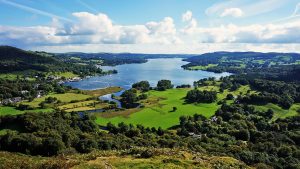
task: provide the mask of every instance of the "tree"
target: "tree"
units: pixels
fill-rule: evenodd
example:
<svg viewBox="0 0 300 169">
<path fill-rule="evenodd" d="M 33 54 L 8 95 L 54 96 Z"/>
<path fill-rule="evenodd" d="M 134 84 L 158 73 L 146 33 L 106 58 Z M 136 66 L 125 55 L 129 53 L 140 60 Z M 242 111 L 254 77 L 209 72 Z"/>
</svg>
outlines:
<svg viewBox="0 0 300 169">
<path fill-rule="evenodd" d="M 173 85 L 172 85 L 170 80 L 160 80 L 159 82 L 158 80 L 157 86 L 157 90 L 162 91 L 173 88 Z"/>
<path fill-rule="evenodd" d="M 157 130 L 157 134 L 160 136 L 164 135 L 164 131 L 160 126 Z"/>
<path fill-rule="evenodd" d="M 281 146 L 278 151 L 278 153 L 277 153 L 279 157 L 288 157 L 292 155 L 292 149 L 290 147 L 286 146 Z"/>
<path fill-rule="evenodd" d="M 234 98 L 234 97 L 230 92 L 226 97 L 227 100 L 233 100 Z"/>
<path fill-rule="evenodd" d="M 138 96 L 138 100 L 143 100 L 148 98 L 148 95 L 143 93 L 144 94 L 142 94 Z"/>
<path fill-rule="evenodd" d="M 172 112 L 176 112 L 177 111 L 177 107 L 173 107 L 172 110 Z"/>
<path fill-rule="evenodd" d="M 140 81 L 140 82 L 133 84 L 132 87 L 133 88 L 140 90 L 144 92 L 149 91 L 150 87 L 150 83 L 147 81 Z"/>
<path fill-rule="evenodd" d="M 211 103 L 217 100 L 217 93 L 214 91 L 208 91 L 206 90 L 202 91 L 195 89 L 190 91 L 189 91 L 186 96 L 185 98 L 186 102 L 191 103 Z"/>
<path fill-rule="evenodd" d="M 124 106 L 126 108 L 131 108 L 135 106 L 135 103 L 138 99 L 137 94 L 132 90 L 127 90 L 120 96 L 122 97 L 120 101 L 121 101 L 123 107 Z"/>
<path fill-rule="evenodd" d="M 238 131 L 236 131 L 235 134 L 236 139 L 245 141 L 249 141 L 250 137 L 250 134 L 248 130 L 244 129 Z"/>
</svg>

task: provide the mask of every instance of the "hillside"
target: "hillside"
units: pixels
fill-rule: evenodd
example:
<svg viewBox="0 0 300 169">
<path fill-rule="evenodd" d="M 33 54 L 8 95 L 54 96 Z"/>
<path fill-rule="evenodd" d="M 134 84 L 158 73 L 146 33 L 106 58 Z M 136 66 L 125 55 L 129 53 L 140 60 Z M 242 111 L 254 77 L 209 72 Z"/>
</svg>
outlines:
<svg viewBox="0 0 300 169">
<path fill-rule="evenodd" d="M 147 59 L 167 58 L 179 58 L 177 57 L 184 58 L 188 58 L 195 55 L 181 54 L 149 54 L 129 53 L 88 53 L 72 52 L 74 53 L 55 54 L 58 56 L 63 58 L 72 60 L 72 58 L 76 57 L 77 59 L 86 60 L 101 60 L 103 63 L 103 65 L 119 65 L 124 64 L 139 63 L 143 63 L 147 62 Z"/>
<path fill-rule="evenodd" d="M 238 74 L 247 74 L 256 78 L 260 77 L 263 78 L 281 79 L 282 80 L 289 81 L 300 80 L 300 76 L 296 76 L 300 71 L 300 54 L 294 53 L 270 53 L 248 52 L 216 52 L 214 53 L 208 53 L 192 57 L 186 59 L 184 60 L 191 63 L 182 66 L 182 67 L 189 70 L 203 70 L 210 71 L 218 73 L 223 72 L 228 72 Z"/>
<path fill-rule="evenodd" d="M 176 168 L 180 169 L 187 168 L 214 169 L 222 167 L 224 169 L 237 168 L 250 169 L 252 168 L 242 162 L 231 157 L 221 156 L 210 156 L 203 154 L 184 151 L 177 149 L 166 149 L 144 148 L 133 148 L 125 151 L 94 151 L 88 154 L 77 154 L 54 157 L 37 157 L 0 151 L 0 161 L 3 165 L 1 168 L 63 168 L 84 169 L 101 168 L 99 169 L 116 168 L 125 169 L 130 168 L 134 169 L 143 168 Z M 146 151 L 150 152 L 146 157 Z M 155 154 L 155 156 L 151 156 L 151 152 Z"/>
<path fill-rule="evenodd" d="M 62 58 L 58 57 L 53 54 L 44 52 L 32 51 L 27 51 L 17 48 L 9 46 L 0 46 L 0 77 L 7 77 L 11 76 L 15 77 L 17 75 L 22 76 L 25 74 L 29 74 L 44 73 L 47 77 L 51 71 L 51 74 L 57 76 L 63 73 L 67 78 L 70 74 L 73 78 L 73 76 L 78 76 L 82 77 L 86 76 L 90 76 L 103 73 L 101 69 L 94 66 L 98 63 L 93 63 L 89 64 L 83 63 L 79 60 L 71 62 Z"/>
<path fill-rule="evenodd" d="M 186 59 L 186 61 L 201 65 L 213 64 L 217 64 L 222 61 L 229 61 L 242 60 L 246 61 L 257 60 L 259 61 L 256 63 L 262 62 L 266 62 L 271 61 L 280 62 L 284 64 L 287 64 L 296 62 L 300 60 L 300 54 L 294 53 L 270 53 L 250 52 L 216 52 L 212 53 L 207 53 L 200 55 L 191 57 Z"/>
<path fill-rule="evenodd" d="M 55 58 L 50 54 L 38 52 L 31 52 L 22 50 L 14 47 L 6 46 L 0 46 L 0 71 L 1 73 L 5 73 L 15 71 L 33 70 L 42 71 L 46 71 L 48 68 L 53 67 L 56 65 L 60 65 L 60 64 L 59 60 Z"/>
</svg>

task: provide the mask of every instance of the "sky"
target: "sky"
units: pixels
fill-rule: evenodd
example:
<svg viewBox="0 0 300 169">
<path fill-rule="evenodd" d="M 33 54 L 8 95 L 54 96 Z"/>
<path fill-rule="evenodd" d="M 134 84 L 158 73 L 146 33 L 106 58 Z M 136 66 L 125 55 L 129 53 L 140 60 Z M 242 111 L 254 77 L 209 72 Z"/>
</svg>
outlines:
<svg viewBox="0 0 300 169">
<path fill-rule="evenodd" d="M 218 51 L 248 51 L 271 52 L 300 52 L 300 0 L 62 0 L 0 0 L 0 45 L 9 45 L 28 50 L 41 50 L 49 52 L 109 52 L 118 53 L 122 52 L 141 53 L 181 53 L 197 54 Z"/>
</svg>

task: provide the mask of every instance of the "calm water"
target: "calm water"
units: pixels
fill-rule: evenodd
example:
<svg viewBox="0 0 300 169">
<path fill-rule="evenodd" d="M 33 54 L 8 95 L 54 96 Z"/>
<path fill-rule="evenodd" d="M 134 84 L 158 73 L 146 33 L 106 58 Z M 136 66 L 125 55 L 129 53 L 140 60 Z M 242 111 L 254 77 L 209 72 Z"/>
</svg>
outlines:
<svg viewBox="0 0 300 169">
<path fill-rule="evenodd" d="M 85 90 L 89 90 L 103 88 L 111 86 L 118 86 L 122 87 L 126 89 L 130 88 L 133 83 L 138 82 L 143 80 L 147 80 L 152 86 L 156 86 L 157 82 L 162 79 L 166 79 L 171 80 L 174 85 L 188 84 L 192 85 L 194 81 L 205 78 L 212 77 L 220 78 L 222 76 L 227 76 L 231 73 L 216 73 L 204 71 L 191 71 L 182 69 L 181 66 L 188 63 L 184 61 L 180 58 L 172 58 L 170 59 L 149 59 L 147 63 L 139 64 L 131 64 L 121 65 L 113 67 L 105 66 L 101 68 L 105 70 L 116 69 L 118 72 L 118 74 L 109 75 L 105 76 L 97 76 L 93 77 L 77 82 L 70 82 L 66 83 L 66 85 Z"/>
</svg>

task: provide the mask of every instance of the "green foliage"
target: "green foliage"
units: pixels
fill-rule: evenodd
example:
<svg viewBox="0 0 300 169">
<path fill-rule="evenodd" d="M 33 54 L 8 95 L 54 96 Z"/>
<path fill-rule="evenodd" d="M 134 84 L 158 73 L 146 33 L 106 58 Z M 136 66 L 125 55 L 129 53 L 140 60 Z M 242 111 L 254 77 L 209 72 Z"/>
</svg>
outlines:
<svg viewBox="0 0 300 169">
<path fill-rule="evenodd" d="M 186 98 L 185 96 L 186 102 L 191 103 L 211 103 L 216 101 L 217 99 L 217 92 L 213 91 L 208 91 L 206 90 L 202 91 L 195 89 L 190 91 L 189 91 L 186 96 Z"/>
<path fill-rule="evenodd" d="M 159 82 L 158 80 L 157 86 L 157 90 L 162 91 L 173 88 L 174 87 L 171 82 L 170 80 L 160 80 Z"/>
<path fill-rule="evenodd" d="M 136 91 L 132 89 L 130 90 L 126 90 L 126 91 L 122 93 L 121 97 L 123 97 L 120 100 L 122 104 L 122 106 L 124 106 L 126 108 L 131 108 L 136 106 L 136 101 L 138 101 L 138 97 Z"/>
<path fill-rule="evenodd" d="M 132 88 L 134 88 L 138 90 L 140 90 L 144 92 L 149 91 L 150 87 L 150 85 L 148 81 L 143 81 L 136 83 L 132 85 Z"/>
<path fill-rule="evenodd" d="M 96 132 L 98 131 L 98 126 L 94 122 L 91 117 L 85 114 L 78 114 L 74 113 L 68 114 L 61 112 L 55 112 L 57 113 L 37 114 L 31 113 L 27 113 L 22 115 L 14 116 L 5 116 L 1 117 L 1 128 L 9 128 L 13 124 L 17 125 L 19 133 L 10 132 L 0 137 L 0 149 L 3 150 L 16 152 L 20 152 L 28 154 L 49 156 L 56 155 L 69 148 L 73 148 L 80 152 L 90 152 L 93 148 L 97 148 L 95 141 L 93 137 L 88 137 L 89 133 L 92 136 L 96 136 Z"/>
</svg>

